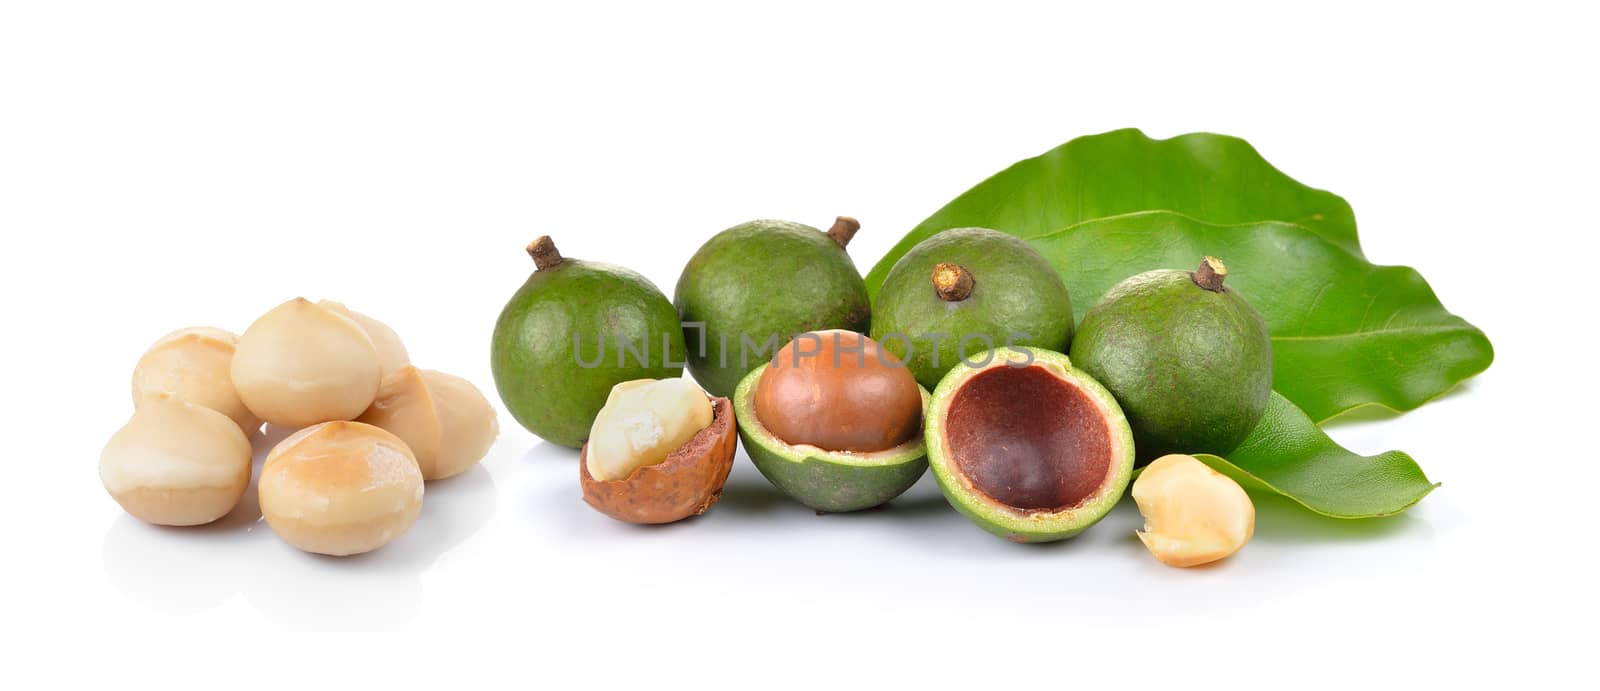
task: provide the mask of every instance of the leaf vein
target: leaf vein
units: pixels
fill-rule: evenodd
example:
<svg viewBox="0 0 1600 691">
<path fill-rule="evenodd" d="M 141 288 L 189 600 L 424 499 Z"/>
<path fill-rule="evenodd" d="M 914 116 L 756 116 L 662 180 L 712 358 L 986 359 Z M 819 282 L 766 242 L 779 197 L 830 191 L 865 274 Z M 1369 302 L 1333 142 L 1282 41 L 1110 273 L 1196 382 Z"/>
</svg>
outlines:
<svg viewBox="0 0 1600 691">
<path fill-rule="evenodd" d="M 1335 334 L 1308 336 L 1271 336 L 1272 341 L 1310 341 L 1337 340 L 1379 335 L 1400 334 L 1429 334 L 1458 332 L 1463 333 L 1470 333 L 1476 330 L 1473 326 L 1462 325 L 1437 325 L 1433 326 L 1424 326 L 1391 328 Z"/>
</svg>

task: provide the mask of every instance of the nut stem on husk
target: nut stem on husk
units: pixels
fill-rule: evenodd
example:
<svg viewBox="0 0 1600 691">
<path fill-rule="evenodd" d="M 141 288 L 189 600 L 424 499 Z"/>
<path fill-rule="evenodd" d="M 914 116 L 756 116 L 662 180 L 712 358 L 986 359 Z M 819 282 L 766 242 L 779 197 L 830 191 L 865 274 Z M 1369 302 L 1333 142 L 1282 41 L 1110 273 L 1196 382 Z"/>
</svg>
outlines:
<svg viewBox="0 0 1600 691">
<path fill-rule="evenodd" d="M 946 302 L 957 302 L 967 299 L 971 294 L 975 285 L 975 280 L 970 272 L 960 265 L 951 263 L 938 263 L 934 269 L 932 275 L 932 283 L 939 297 Z"/>
<path fill-rule="evenodd" d="M 1195 283 L 1202 288 L 1214 292 L 1222 292 L 1224 282 L 1228 274 L 1227 269 L 1222 261 L 1210 256 L 1206 256 L 1196 271 L 1192 272 L 1192 278 Z"/>
<path fill-rule="evenodd" d="M 827 231 L 827 235 L 842 248 L 846 247 L 853 237 L 860 230 L 860 223 L 854 218 L 847 216 L 839 216 L 831 228 Z"/>
<path fill-rule="evenodd" d="M 545 270 L 558 265 L 564 260 L 549 236 L 541 236 L 527 247 L 528 254 L 533 258 L 537 270 Z"/>
</svg>

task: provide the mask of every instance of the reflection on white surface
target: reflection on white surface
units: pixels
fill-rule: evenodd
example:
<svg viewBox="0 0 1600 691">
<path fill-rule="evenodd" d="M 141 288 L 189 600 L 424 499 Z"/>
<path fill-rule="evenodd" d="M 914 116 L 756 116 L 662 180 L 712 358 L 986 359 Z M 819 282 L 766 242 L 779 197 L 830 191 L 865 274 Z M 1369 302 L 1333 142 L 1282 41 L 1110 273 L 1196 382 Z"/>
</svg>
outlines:
<svg viewBox="0 0 1600 691">
<path fill-rule="evenodd" d="M 1074 540 L 1046 545 L 1018 545 L 990 536 L 949 507 L 930 474 L 885 507 L 856 513 L 820 515 L 788 498 L 763 479 L 741 449 L 721 501 L 705 515 L 666 526 L 635 526 L 610 519 L 582 503 L 576 451 L 538 442 L 514 431 L 495 445 L 484 464 L 458 477 L 428 484 L 423 513 L 407 535 L 372 553 L 339 559 L 302 553 L 278 539 L 261 519 L 253 484 L 236 511 L 213 525 L 184 529 L 155 527 L 119 513 L 103 537 L 103 565 L 114 587 L 141 607 L 186 617 L 218 609 L 238 595 L 268 623 L 289 630 L 398 629 L 420 621 L 460 621 L 487 609 L 503 608 L 522 617 L 584 608 L 552 594 L 632 592 L 647 572 L 655 589 L 685 595 L 648 602 L 637 616 L 657 622 L 703 617 L 704 602 L 741 592 L 796 617 L 844 619 L 882 604 L 886 591 L 872 583 L 923 583 L 934 592 L 994 591 L 1076 613 L 1098 601 L 1094 591 L 1063 586 L 1086 577 L 1098 582 L 1161 584 L 1115 605 L 1119 612 L 1201 606 L 1238 615 L 1380 573 L 1410 573 L 1435 558 L 1436 528 L 1427 511 L 1376 521 L 1342 521 L 1315 516 L 1285 500 L 1257 497 L 1257 536 L 1239 554 L 1210 567 L 1180 571 L 1158 564 L 1133 535 L 1142 521 L 1131 501 L 1120 502 L 1105 520 Z M 257 442 L 257 466 L 268 448 L 286 435 L 273 429 Z M 475 537 L 480 543 L 461 549 L 458 560 L 442 557 Z M 1381 552 L 1375 561 L 1354 558 Z"/>
<path fill-rule="evenodd" d="M 268 619 L 293 629 L 388 629 L 402 626 L 414 619 L 422 601 L 421 575 L 443 555 L 483 527 L 495 513 L 498 495 L 492 474 L 481 465 L 459 476 L 427 484 L 422 513 L 409 531 L 391 544 L 367 554 L 339 558 L 303 553 L 279 539 L 261 517 L 254 480 L 236 510 L 213 524 L 189 528 L 154 527 L 124 514 L 118 516 L 104 538 L 103 559 L 109 577 L 127 597 L 168 614 L 192 614 L 209 610 L 239 593 Z M 255 440 L 255 480 L 267 451 L 289 433 L 272 427 Z"/>
</svg>

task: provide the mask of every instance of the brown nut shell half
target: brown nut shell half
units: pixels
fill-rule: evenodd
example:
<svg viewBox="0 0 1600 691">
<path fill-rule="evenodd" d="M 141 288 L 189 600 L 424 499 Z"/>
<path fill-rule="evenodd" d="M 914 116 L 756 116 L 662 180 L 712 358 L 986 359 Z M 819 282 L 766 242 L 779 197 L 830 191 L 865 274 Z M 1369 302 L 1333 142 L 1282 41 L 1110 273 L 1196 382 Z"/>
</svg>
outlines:
<svg viewBox="0 0 1600 691">
<path fill-rule="evenodd" d="M 702 514 L 718 501 L 731 469 L 736 449 L 737 439 L 733 408 L 728 398 L 712 398 L 713 414 L 712 422 L 658 464 L 639 467 L 623 480 L 605 481 L 593 479 L 587 469 L 587 443 L 578 463 L 584 499 L 590 506 L 616 520 L 639 524 L 665 524 Z"/>
</svg>

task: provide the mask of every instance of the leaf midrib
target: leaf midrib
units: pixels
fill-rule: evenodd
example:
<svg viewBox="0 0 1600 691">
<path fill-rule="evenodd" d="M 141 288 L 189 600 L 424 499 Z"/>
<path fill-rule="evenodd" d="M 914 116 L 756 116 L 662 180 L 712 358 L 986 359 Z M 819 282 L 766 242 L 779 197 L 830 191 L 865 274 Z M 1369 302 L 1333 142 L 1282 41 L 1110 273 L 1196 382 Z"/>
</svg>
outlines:
<svg viewBox="0 0 1600 691">
<path fill-rule="evenodd" d="M 1271 336 L 1271 341 L 1289 341 L 1293 342 L 1304 341 L 1317 341 L 1336 340 L 1392 334 L 1423 334 L 1461 332 L 1469 332 L 1478 330 L 1468 325 L 1429 325 L 1423 326 L 1392 328 L 1325 335 L 1309 336 Z"/>
<path fill-rule="evenodd" d="M 1297 222 L 1280 220 L 1265 220 L 1236 223 L 1214 223 L 1183 212 L 1167 209 L 1145 209 L 1135 211 L 1083 219 L 1063 227 L 1036 235 L 1028 236 L 1012 233 L 1025 241 L 1042 240 L 1065 234 L 1084 226 L 1120 219 L 1154 215 L 1170 215 L 1215 228 L 1248 228 L 1265 225 L 1289 226 L 1303 231 L 1354 257 L 1358 256 L 1324 237 L 1311 228 Z"/>
</svg>

